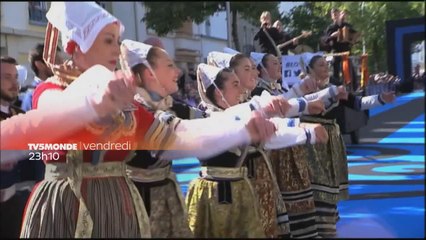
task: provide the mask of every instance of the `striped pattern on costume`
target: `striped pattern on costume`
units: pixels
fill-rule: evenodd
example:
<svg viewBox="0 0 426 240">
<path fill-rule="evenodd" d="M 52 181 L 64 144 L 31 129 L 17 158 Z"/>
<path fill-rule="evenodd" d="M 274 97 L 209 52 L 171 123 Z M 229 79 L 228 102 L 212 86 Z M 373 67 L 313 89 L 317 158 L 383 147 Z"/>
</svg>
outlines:
<svg viewBox="0 0 426 240">
<path fill-rule="evenodd" d="M 315 219 L 316 215 L 315 206 L 313 196 L 313 191 L 311 187 L 308 164 L 307 161 L 307 152 L 305 146 L 296 146 L 292 147 L 271 151 L 271 160 L 281 193 L 282 199 L 284 200 L 288 213 L 291 234 L 292 238 L 313 238 L 318 237 L 317 227 Z"/>
<path fill-rule="evenodd" d="M 326 128 L 329 137 L 328 144 L 317 144 L 309 146 L 309 161 L 308 163 L 311 177 L 311 184 L 314 194 L 317 216 L 316 220 L 319 234 L 323 237 L 332 237 L 336 235 L 336 223 L 338 218 L 337 213 L 337 203 L 343 196 L 339 189 L 342 182 L 342 187 L 347 177 L 347 167 L 345 149 L 339 127 L 335 122 L 335 120 L 331 120 L 315 117 L 302 117 L 302 122 L 319 123 Z"/>
</svg>

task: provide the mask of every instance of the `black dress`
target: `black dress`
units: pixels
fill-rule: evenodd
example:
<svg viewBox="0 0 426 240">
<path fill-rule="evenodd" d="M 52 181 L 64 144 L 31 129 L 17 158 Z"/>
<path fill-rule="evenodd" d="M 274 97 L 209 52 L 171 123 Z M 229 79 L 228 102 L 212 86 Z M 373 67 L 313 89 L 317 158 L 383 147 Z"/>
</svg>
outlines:
<svg viewBox="0 0 426 240">
<path fill-rule="evenodd" d="M 288 51 L 294 49 L 297 45 L 292 42 L 291 43 L 284 47 L 280 48 L 282 57 L 283 56 L 286 55 L 288 55 Z M 293 37 L 291 36 L 287 33 L 283 31 L 279 33 L 281 35 L 281 39 L 278 43 L 277 45 L 284 43 L 291 40 Z"/>
<path fill-rule="evenodd" d="M 282 41 L 282 36 L 278 31 L 276 28 L 272 27 L 270 28 L 260 28 L 259 30 L 254 37 L 254 41 L 259 41 L 259 44 L 261 48 L 261 52 L 264 53 L 269 53 L 275 55 L 273 56 L 277 56 L 277 52 L 275 47 L 266 34 L 264 30 L 265 29 L 268 33 L 276 45 L 280 42 Z"/>
<path fill-rule="evenodd" d="M 138 181 L 135 177 L 131 177 L 140 194 L 143 199 L 147 213 L 150 218 L 151 226 L 151 236 L 157 238 L 167 238 L 172 237 L 185 238 L 192 237 L 192 234 L 187 223 L 187 219 L 186 211 L 184 207 L 183 196 L 176 182 L 176 178 L 170 175 L 160 180 L 148 181 Z M 152 172 L 157 170 L 168 169 L 171 171 L 172 161 L 161 161 L 153 155 L 152 151 L 146 150 L 137 150 L 134 156 L 127 164 L 132 171 L 136 172 L 136 176 L 139 177 L 140 172 Z M 191 107 L 184 103 L 174 100 L 171 108 L 167 110 L 170 121 L 177 117 L 183 119 L 189 119 L 201 117 L 205 114 L 199 110 Z M 144 105 L 151 113 L 155 111 Z M 165 221 L 169 225 L 164 225 Z"/>
</svg>

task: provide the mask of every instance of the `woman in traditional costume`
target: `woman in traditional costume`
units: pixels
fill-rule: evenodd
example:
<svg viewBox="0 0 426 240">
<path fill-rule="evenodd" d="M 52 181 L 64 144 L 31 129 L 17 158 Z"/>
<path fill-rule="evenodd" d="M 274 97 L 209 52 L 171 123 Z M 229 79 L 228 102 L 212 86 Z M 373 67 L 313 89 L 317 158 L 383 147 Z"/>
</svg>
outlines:
<svg viewBox="0 0 426 240">
<path fill-rule="evenodd" d="M 192 233 L 189 228 L 186 210 L 182 193 L 175 174 L 172 170 L 172 162 L 168 160 L 164 161 L 154 157 L 155 151 L 143 150 L 137 150 L 135 155 L 127 164 L 127 173 L 136 186 L 144 201 L 146 210 L 150 219 L 151 236 L 155 238 L 186 238 L 193 237 Z M 179 74 L 179 69 L 175 66 L 174 62 L 163 49 L 131 40 L 124 40 L 121 45 L 121 49 L 127 62 L 133 73 L 139 81 L 139 85 L 137 89 L 136 102 L 154 114 L 159 110 L 168 112 L 171 118 L 175 116 L 182 119 L 187 119 L 202 118 L 204 113 L 199 110 L 181 102 L 174 101 L 171 95 L 178 91 L 177 81 Z"/>
<path fill-rule="evenodd" d="M 357 96 L 352 93 L 346 93 L 344 86 L 338 86 L 339 92 L 331 97 L 325 105 L 326 111 L 319 115 L 302 117 L 303 122 L 322 124 L 327 130 L 329 137 L 327 144 L 317 144 L 312 146 L 308 146 L 308 163 L 311 179 L 311 186 L 313 190 L 316 210 L 317 214 L 316 219 L 319 234 L 323 237 L 332 237 L 336 235 L 336 225 L 338 218 L 337 204 L 339 200 L 348 199 L 348 170 L 346 148 L 338 125 L 335 120 L 337 111 L 337 106 L 342 105 L 359 111 L 369 109 L 386 104 L 394 100 L 395 96 L 393 92 L 386 92 L 371 96 Z M 317 80 L 318 94 L 336 86 L 329 84 L 329 67 L 324 57 L 318 54 L 306 53 L 303 56 L 303 70 L 307 73 L 307 77 Z M 310 97 L 315 98 L 317 94 L 312 94 Z"/>
</svg>

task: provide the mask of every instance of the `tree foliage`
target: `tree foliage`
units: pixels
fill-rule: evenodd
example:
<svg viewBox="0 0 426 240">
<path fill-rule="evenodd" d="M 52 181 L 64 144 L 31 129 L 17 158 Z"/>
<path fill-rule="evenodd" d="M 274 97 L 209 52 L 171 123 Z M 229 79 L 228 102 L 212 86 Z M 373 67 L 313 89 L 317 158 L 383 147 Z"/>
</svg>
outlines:
<svg viewBox="0 0 426 240">
<path fill-rule="evenodd" d="M 308 2 L 306 3 L 295 7 L 291 9 L 289 13 L 281 16 L 281 20 L 284 28 L 287 28 L 287 32 L 289 32 L 291 36 L 298 36 L 302 30 L 312 31 L 312 35 L 305 39 L 299 41 L 299 44 L 304 44 L 309 46 L 318 51 L 318 39 L 322 36 L 324 31 L 329 24 L 329 20 L 321 14 L 322 9 L 321 9 L 313 2 Z"/>
<path fill-rule="evenodd" d="M 290 22 L 289 26 L 292 32 L 296 33 L 306 29 L 310 26 L 312 31 L 316 32 L 306 43 L 315 49 L 319 40 L 319 36 L 322 35 L 328 24 L 331 23 L 330 13 L 331 8 L 347 9 L 349 12 L 347 21 L 353 25 L 355 29 L 361 32 L 365 42 L 366 51 L 369 55 L 369 64 L 371 71 L 386 71 L 386 21 L 391 20 L 420 17 L 424 17 L 425 11 L 425 6 L 424 2 L 310 2 L 292 9 L 291 14 L 283 16 L 284 22 Z M 358 54 L 362 53 L 362 46 L 361 41 L 352 48 L 354 54 Z"/>
<path fill-rule="evenodd" d="M 207 17 L 224 8 L 217 2 L 159 2 L 153 1 L 151 2 L 143 2 L 143 3 L 147 9 L 145 16 L 142 20 L 145 22 L 147 27 L 155 30 L 159 36 L 163 36 L 170 32 L 178 29 L 183 26 L 184 21 L 193 20 L 196 24 L 200 24 L 207 19 Z"/>
<path fill-rule="evenodd" d="M 148 28 L 154 29 L 159 36 L 163 36 L 182 27 L 185 21 L 192 21 L 197 24 L 199 24 L 208 19 L 208 17 L 214 14 L 214 13 L 226 10 L 226 6 L 225 2 L 217 1 L 204 1 L 199 2 L 143 2 L 147 10 L 145 17 L 142 19 L 146 24 Z M 256 25 L 259 25 L 259 20 L 260 14 L 264 11 L 270 11 L 273 18 L 279 17 L 278 6 L 278 2 L 230 2 L 230 10 L 235 20 L 238 12 L 243 18 Z M 238 24 L 236 21 L 233 21 L 232 28 L 232 34 L 234 42 L 234 46 L 238 51 L 240 49 L 238 42 L 237 28 Z"/>
</svg>

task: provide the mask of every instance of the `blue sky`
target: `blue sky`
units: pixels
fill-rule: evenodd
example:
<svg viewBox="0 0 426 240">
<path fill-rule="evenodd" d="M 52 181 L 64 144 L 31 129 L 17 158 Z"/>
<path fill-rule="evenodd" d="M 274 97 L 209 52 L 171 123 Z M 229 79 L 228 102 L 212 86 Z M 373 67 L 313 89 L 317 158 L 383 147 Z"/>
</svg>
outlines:
<svg viewBox="0 0 426 240">
<path fill-rule="evenodd" d="M 283 12 L 289 12 L 289 10 L 296 6 L 303 4 L 305 2 L 296 2 L 290 1 L 292 2 L 281 2 L 279 7 L 279 11 L 282 13 Z"/>
</svg>

